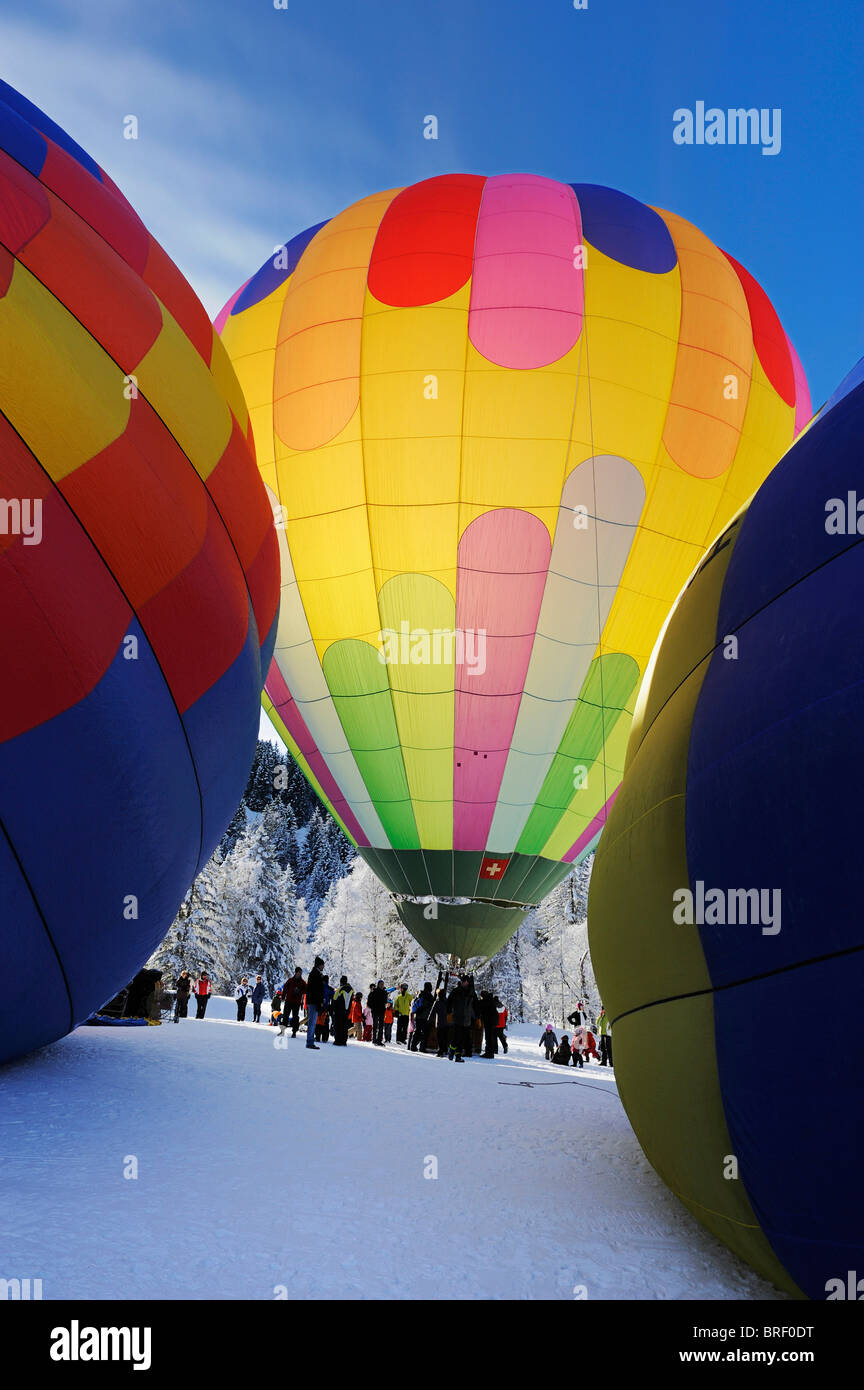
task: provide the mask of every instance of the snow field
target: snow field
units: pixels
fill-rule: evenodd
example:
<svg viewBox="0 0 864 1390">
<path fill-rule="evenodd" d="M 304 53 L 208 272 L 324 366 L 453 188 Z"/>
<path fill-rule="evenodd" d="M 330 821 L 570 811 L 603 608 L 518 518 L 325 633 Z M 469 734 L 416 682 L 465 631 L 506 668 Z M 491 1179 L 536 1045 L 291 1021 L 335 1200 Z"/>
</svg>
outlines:
<svg viewBox="0 0 864 1390">
<path fill-rule="evenodd" d="M 0 1155 L 4 1177 L 3 1276 L 42 1278 L 44 1298 L 273 1299 L 283 1287 L 291 1299 L 571 1299 L 582 1285 L 589 1299 L 783 1298 L 699 1226 L 648 1167 L 619 1103 L 613 1075 L 593 1062 L 580 1072 L 547 1064 L 537 1044 L 541 1026 L 519 1025 L 510 1030 L 510 1054 L 493 1062 L 473 1059 L 461 1067 L 438 1057 L 357 1043 L 307 1052 L 302 1034 L 275 1048 L 276 1029 L 237 1021 L 233 1001 L 216 996 L 205 1020 L 134 1029 L 86 1028 L 0 1072 Z M 123 1178 L 132 1157 L 137 1161 L 138 1178 Z"/>
</svg>

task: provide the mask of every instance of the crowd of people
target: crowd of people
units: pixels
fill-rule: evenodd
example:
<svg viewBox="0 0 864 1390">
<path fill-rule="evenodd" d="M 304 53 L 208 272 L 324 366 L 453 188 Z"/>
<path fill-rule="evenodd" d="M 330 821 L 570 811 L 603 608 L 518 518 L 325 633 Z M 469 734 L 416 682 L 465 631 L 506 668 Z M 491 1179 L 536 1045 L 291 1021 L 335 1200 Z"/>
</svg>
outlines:
<svg viewBox="0 0 864 1390">
<path fill-rule="evenodd" d="M 304 1028 L 307 1048 L 315 1051 L 328 1042 L 345 1047 L 350 1039 L 376 1046 L 403 1045 L 410 1051 L 428 1053 L 460 1063 L 476 1055 L 488 1061 L 507 1051 L 508 1007 L 491 990 L 476 990 L 472 974 L 457 976 L 451 989 L 449 976 L 440 976 L 435 987 L 427 980 L 415 996 L 404 982 L 387 988 L 383 979 L 370 983 L 367 992 L 355 990 L 343 974 L 337 987 L 331 984 L 322 959 L 317 956 L 306 980 L 300 965 L 270 1000 L 270 1025 L 293 1038 Z M 600 1044 L 599 1056 L 595 1034 L 590 1027 L 585 1004 L 581 999 L 567 1021 L 575 1026 L 572 1038 L 563 1033 L 560 1041 L 549 1023 L 539 1040 L 550 1062 L 581 1067 L 593 1057 L 601 1066 L 612 1066 L 611 1025 L 602 1006 L 595 1025 Z M 235 990 L 238 1021 L 244 1021 L 250 1000 L 253 1007 L 253 1022 L 259 1022 L 265 990 L 260 974 L 252 987 L 245 976 Z M 207 991 L 200 991 L 200 979 L 194 988 L 201 1018 L 206 1008 Z"/>
<path fill-rule="evenodd" d="M 331 1040 L 335 1046 L 346 1046 L 350 1038 L 382 1047 L 394 1041 L 411 1051 L 431 1052 L 459 1063 L 476 1053 L 492 1060 L 500 1049 L 507 1051 L 506 1031 L 508 1014 L 504 1003 L 489 990 L 475 990 L 473 977 L 465 974 L 448 992 L 448 977 L 440 977 L 435 989 L 429 980 L 415 996 L 405 983 L 387 988 L 383 979 L 370 983 L 367 992 L 355 990 L 343 974 L 337 987 L 332 986 L 321 959 L 317 957 L 306 981 L 300 966 L 271 999 L 271 1025 L 294 1037 L 305 1023 L 307 1048 L 314 1049 Z M 235 993 L 239 1021 L 244 1019 L 249 989 L 248 978 L 242 979 Z"/>
<path fill-rule="evenodd" d="M 565 1032 L 559 1041 L 551 1024 L 547 1024 L 541 1034 L 539 1046 L 545 1048 L 546 1060 L 566 1067 L 572 1061 L 573 1066 L 583 1068 L 592 1056 L 601 1066 L 613 1067 L 611 1025 L 604 1007 L 599 1008 L 596 1025 L 597 1035 L 588 1025 L 588 1017 L 584 1002 L 580 1000 L 572 1014 L 568 1015 L 567 1022 L 574 1025 L 572 1040 Z M 599 1035 L 600 1053 L 597 1052 L 597 1039 Z"/>
<path fill-rule="evenodd" d="M 508 1007 L 489 989 L 476 990 L 473 975 L 440 975 L 435 987 L 427 980 L 415 996 L 404 982 L 387 988 L 383 979 L 370 983 L 367 992 L 355 991 L 344 974 L 334 988 L 319 956 L 305 979 L 300 965 L 271 998 L 269 1023 L 283 1036 L 305 1031 L 306 1048 L 318 1051 L 323 1043 L 345 1047 L 350 1039 L 385 1047 L 394 1041 L 411 1051 L 428 1053 L 460 1063 L 476 1055 L 488 1061 L 507 1051 Z M 613 1066 L 611 1023 L 602 1005 L 593 1025 L 583 999 L 566 1019 L 574 1031 L 558 1038 L 551 1023 L 545 1025 L 538 1043 L 550 1063 L 581 1068 L 593 1058 L 600 1066 Z M 192 996 L 196 1002 L 196 1019 L 204 1019 L 214 987 L 206 969 L 195 980 L 185 968 L 175 982 L 173 1019 L 187 1018 Z M 261 973 L 253 981 L 243 975 L 234 992 L 238 1022 L 245 1022 L 250 1004 L 253 1023 L 260 1024 L 267 990 Z M 148 978 L 140 1012 L 152 1022 L 158 1021 L 165 1001 L 161 972 L 151 971 Z"/>
</svg>

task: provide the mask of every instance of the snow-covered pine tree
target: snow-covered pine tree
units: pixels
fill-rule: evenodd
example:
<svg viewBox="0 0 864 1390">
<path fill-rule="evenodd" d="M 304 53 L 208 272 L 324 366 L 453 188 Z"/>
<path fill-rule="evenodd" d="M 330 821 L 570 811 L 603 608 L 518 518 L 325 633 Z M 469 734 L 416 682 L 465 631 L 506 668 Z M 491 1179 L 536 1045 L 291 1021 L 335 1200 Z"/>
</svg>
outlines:
<svg viewBox="0 0 864 1390">
<path fill-rule="evenodd" d="M 223 857 L 228 854 L 246 829 L 248 821 L 247 803 L 243 798 L 233 815 L 220 843 L 219 849 Z"/>
<path fill-rule="evenodd" d="M 283 983 L 296 951 L 296 894 L 290 866 L 282 869 L 272 844 L 265 812 L 245 837 L 240 839 L 226 861 L 226 867 L 231 875 L 235 930 L 232 969 L 234 980 L 244 975 L 262 974 L 268 990 L 274 990 Z"/>
<path fill-rule="evenodd" d="M 171 988 L 183 967 L 195 978 L 206 969 L 218 992 L 225 989 L 231 974 L 232 946 L 232 907 L 230 889 L 231 877 L 218 848 L 191 886 L 165 939 L 147 963 L 151 967 L 162 970 L 167 984 Z"/>
<path fill-rule="evenodd" d="M 314 949 L 325 960 L 332 980 L 345 972 L 354 988 L 366 992 L 370 980 L 383 978 L 388 985 L 397 984 L 404 978 L 415 986 L 430 978 L 434 985 L 438 967 L 408 933 L 399 920 L 389 894 L 365 862 L 358 857 L 347 875 L 334 883 L 321 905 L 314 934 Z"/>
<path fill-rule="evenodd" d="M 293 876 L 294 863 L 297 853 L 296 830 L 296 820 L 292 808 L 284 803 L 278 798 L 274 798 L 269 804 L 263 814 L 263 826 L 269 841 L 270 846 L 282 870 L 291 867 Z"/>
<path fill-rule="evenodd" d="M 251 811 L 263 811 L 276 794 L 275 770 L 280 761 L 276 748 L 268 741 L 259 739 L 257 744 L 249 779 L 244 797 Z"/>
</svg>

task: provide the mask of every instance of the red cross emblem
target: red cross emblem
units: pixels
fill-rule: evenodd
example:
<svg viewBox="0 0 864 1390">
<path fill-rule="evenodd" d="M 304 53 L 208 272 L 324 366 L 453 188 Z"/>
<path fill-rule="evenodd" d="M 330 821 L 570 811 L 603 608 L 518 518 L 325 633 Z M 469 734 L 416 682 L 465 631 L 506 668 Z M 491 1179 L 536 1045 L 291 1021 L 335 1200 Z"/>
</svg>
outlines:
<svg viewBox="0 0 864 1390">
<path fill-rule="evenodd" d="M 479 878 L 495 880 L 500 880 L 509 863 L 509 858 L 505 858 L 491 856 L 482 858 L 482 860 Z"/>
</svg>

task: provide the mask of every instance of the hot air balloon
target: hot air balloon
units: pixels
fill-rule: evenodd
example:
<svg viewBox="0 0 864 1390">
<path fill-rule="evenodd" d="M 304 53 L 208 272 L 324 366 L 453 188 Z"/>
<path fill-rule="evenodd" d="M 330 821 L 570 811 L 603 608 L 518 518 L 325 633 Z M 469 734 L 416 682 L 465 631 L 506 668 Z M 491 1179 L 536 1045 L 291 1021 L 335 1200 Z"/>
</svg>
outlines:
<svg viewBox="0 0 864 1390">
<path fill-rule="evenodd" d="M 287 241 L 231 299 L 216 320 L 249 403 L 260 470 L 277 513 L 282 565 L 281 617 L 266 703 L 289 748 L 321 798 L 396 899 L 402 919 L 429 953 L 466 959 L 494 955 L 523 917 L 595 845 L 617 792 L 636 692 L 659 628 L 688 572 L 810 417 L 807 387 L 797 358 L 765 294 L 748 273 L 687 221 L 606 187 L 525 175 L 481 176 L 453 174 L 373 195 Z"/>
<path fill-rule="evenodd" d="M 863 361 L 710 549 L 676 603 L 652 658 L 637 704 L 623 784 L 597 852 L 589 897 L 589 932 L 594 969 L 613 1025 L 616 1075 L 622 1100 L 648 1159 L 695 1216 L 758 1271 L 795 1296 L 848 1298 L 847 1271 L 864 1271 L 864 1217 L 859 1156 L 864 1062 L 859 1006 L 864 990 L 863 889 L 859 807 L 864 758 L 864 659 L 860 637 L 861 596 L 864 591 L 864 500 L 859 504 L 864 417 Z"/>
<path fill-rule="evenodd" d="M 0 82 L 0 864 L 0 969 L 9 983 L 0 1017 L 0 1061 L 63 1036 L 125 985 L 162 939 L 192 878 L 214 849 L 242 794 L 257 737 L 261 689 L 274 643 L 279 590 L 278 551 L 270 507 L 257 470 L 245 402 L 221 342 L 190 287 L 104 171 L 53 121 L 10 87 Z"/>
</svg>

